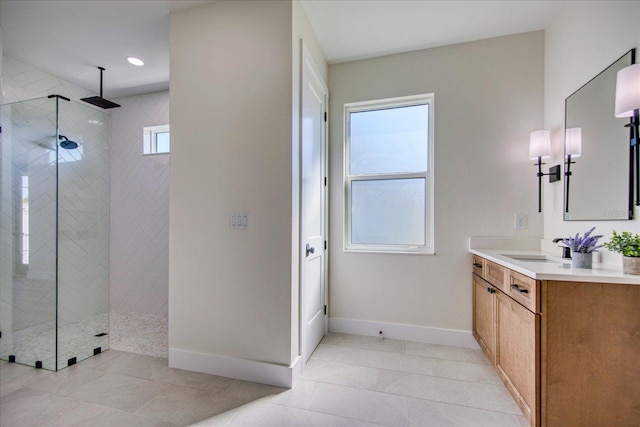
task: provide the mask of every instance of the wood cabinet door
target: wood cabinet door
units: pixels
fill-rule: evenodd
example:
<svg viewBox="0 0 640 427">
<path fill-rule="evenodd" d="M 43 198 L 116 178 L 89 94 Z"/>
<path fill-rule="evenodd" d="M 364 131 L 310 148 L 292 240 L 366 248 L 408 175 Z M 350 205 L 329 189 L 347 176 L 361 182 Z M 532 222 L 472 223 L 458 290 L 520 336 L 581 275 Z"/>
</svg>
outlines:
<svg viewBox="0 0 640 427">
<path fill-rule="evenodd" d="M 496 367 L 505 384 L 532 426 L 539 425 L 539 412 L 536 408 L 539 400 L 539 377 L 536 373 L 539 367 L 539 329 L 540 321 L 539 316 L 533 313 L 504 294 L 498 292 L 496 304 L 496 319 L 497 325 L 496 348 Z"/>
<path fill-rule="evenodd" d="M 490 360 L 492 364 L 495 364 L 495 337 L 496 333 L 495 312 L 496 291 L 494 287 L 474 274 L 473 277 L 473 334 L 481 347 Z"/>
</svg>

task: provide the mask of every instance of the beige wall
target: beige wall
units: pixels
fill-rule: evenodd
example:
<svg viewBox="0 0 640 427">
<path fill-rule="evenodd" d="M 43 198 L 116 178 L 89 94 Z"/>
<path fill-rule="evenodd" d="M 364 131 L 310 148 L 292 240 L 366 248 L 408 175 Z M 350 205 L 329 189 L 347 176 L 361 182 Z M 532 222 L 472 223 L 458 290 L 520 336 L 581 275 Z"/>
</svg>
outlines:
<svg viewBox="0 0 640 427">
<path fill-rule="evenodd" d="M 2 29 L 0 26 L 0 105 L 4 103 L 3 98 L 3 89 L 2 91 L 3 85 L 2 81 L 3 73 L 2 69 L 3 67 L 3 63 L 2 65 L 3 57 L 2 33 Z"/>
<path fill-rule="evenodd" d="M 534 32 L 340 64 L 330 66 L 330 305 L 330 318 L 357 319 L 469 331 L 471 327 L 471 293 L 468 246 L 468 237 L 474 235 L 535 237 L 543 235 L 542 215 L 537 213 L 535 168 L 528 159 L 528 133 L 543 126 L 543 104 L 544 36 L 542 32 Z M 387 254 L 343 253 L 343 104 L 351 102 L 432 92 L 435 97 L 435 256 Z M 513 230 L 514 213 L 529 214 L 529 228 L 524 231 Z"/>
<path fill-rule="evenodd" d="M 171 122 L 172 140 L 170 196 L 169 348 L 173 349 L 288 365 L 292 362 L 292 172 L 292 4 L 284 1 L 227 1 L 213 3 L 173 14 L 171 20 Z M 229 226 L 230 212 L 249 212 L 249 229 L 234 232 Z"/>
<path fill-rule="evenodd" d="M 564 102 L 567 97 L 630 49 L 640 47 L 640 2 L 573 2 L 563 9 L 546 32 L 545 55 L 545 127 L 551 130 L 553 159 L 547 162 L 551 164 L 561 164 L 563 160 Z M 563 196 L 563 186 L 546 184 L 544 206 L 544 236 L 548 239 L 570 235 L 586 231 L 593 226 L 597 226 L 596 232 L 605 235 L 605 240 L 610 239 L 612 229 L 619 231 L 627 230 L 640 233 L 640 210 L 636 207 L 635 214 L 636 219 L 632 221 L 592 221 L 566 222 L 562 220 Z M 602 249 L 604 261 L 621 264 L 621 257 Z"/>
</svg>

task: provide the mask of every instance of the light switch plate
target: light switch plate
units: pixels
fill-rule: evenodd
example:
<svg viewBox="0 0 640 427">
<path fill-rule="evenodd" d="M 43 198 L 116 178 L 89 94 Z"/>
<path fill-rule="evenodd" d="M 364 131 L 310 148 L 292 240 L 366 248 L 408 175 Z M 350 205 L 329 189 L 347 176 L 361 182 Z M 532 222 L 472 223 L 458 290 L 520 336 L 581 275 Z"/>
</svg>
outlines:
<svg viewBox="0 0 640 427">
<path fill-rule="evenodd" d="M 249 214 L 245 212 L 234 212 L 230 214 L 230 228 L 233 230 L 246 230 L 249 225 Z"/>
<path fill-rule="evenodd" d="M 517 214 L 515 215 L 514 228 L 516 230 L 526 230 L 527 228 L 527 215 L 525 214 Z"/>
</svg>

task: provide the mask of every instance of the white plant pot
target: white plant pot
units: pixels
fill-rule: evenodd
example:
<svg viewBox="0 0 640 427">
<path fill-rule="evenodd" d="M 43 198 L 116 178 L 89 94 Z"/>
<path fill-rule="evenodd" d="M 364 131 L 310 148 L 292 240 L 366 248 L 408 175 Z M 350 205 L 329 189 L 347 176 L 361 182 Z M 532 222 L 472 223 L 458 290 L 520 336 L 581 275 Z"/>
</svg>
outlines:
<svg viewBox="0 0 640 427">
<path fill-rule="evenodd" d="M 640 275 L 640 257 L 631 257 L 623 256 L 623 273 L 626 274 L 636 275 Z"/>
</svg>

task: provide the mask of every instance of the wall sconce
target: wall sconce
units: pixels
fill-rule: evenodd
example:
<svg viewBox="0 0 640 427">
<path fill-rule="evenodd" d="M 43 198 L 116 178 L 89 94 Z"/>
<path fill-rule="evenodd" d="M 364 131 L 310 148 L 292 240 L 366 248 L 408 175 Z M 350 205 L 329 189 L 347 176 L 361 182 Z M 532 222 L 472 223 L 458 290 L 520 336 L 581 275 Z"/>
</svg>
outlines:
<svg viewBox="0 0 640 427">
<path fill-rule="evenodd" d="M 576 164 L 571 160 L 581 156 L 582 150 L 581 128 L 568 128 L 565 132 L 565 162 L 566 166 L 565 171 L 565 212 L 569 213 L 569 195 L 571 170 L 570 171 L 571 164 Z"/>
<path fill-rule="evenodd" d="M 638 134 L 640 121 L 639 117 L 640 101 L 640 64 L 633 64 L 618 71 L 616 83 L 615 112 L 615 116 L 619 118 L 630 117 L 630 122 L 624 126 L 629 128 L 630 151 L 629 190 L 630 200 L 632 201 L 634 197 L 634 186 L 635 188 L 635 205 L 640 207 L 640 173 L 639 169 L 640 159 L 640 143 Z M 635 62 L 635 51 L 632 54 L 632 62 Z"/>
<path fill-rule="evenodd" d="M 551 157 L 551 151 L 550 134 L 548 130 L 538 130 L 530 134 L 529 156 L 531 160 L 537 160 L 537 163 L 533 165 L 538 167 L 538 171 L 537 175 L 538 179 L 538 212 L 541 212 L 541 197 L 542 177 L 546 175 L 550 175 L 549 182 L 554 182 L 560 180 L 560 165 L 557 165 L 549 169 L 549 173 L 546 174 L 542 172 L 542 160 Z"/>
</svg>

